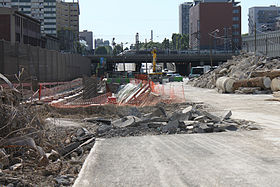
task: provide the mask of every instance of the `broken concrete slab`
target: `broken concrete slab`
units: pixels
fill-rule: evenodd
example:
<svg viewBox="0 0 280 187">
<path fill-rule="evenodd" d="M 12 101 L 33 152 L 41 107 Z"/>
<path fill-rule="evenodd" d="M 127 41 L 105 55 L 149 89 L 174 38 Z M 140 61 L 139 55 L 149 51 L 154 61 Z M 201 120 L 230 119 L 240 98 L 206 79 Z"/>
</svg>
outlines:
<svg viewBox="0 0 280 187">
<path fill-rule="evenodd" d="M 106 125 L 102 125 L 98 127 L 97 132 L 99 135 L 102 134 L 103 134 L 111 130 L 112 128 L 113 130 L 113 126 L 111 124 L 110 126 Z"/>
<path fill-rule="evenodd" d="M 237 131 L 239 129 L 234 125 L 229 125 L 225 127 L 226 130 L 231 131 Z"/>
<path fill-rule="evenodd" d="M 183 123 L 187 126 L 191 126 L 195 124 L 197 122 L 193 121 L 183 121 Z"/>
<path fill-rule="evenodd" d="M 178 112 L 174 112 L 169 119 L 169 121 L 172 121 L 177 120 L 182 122 L 185 121 L 189 121 L 187 120 L 191 119 L 192 115 L 190 112 L 186 113 Z"/>
<path fill-rule="evenodd" d="M 142 120 L 137 117 L 133 116 L 126 116 L 126 117 L 113 121 L 112 124 L 114 127 L 123 128 L 135 125 L 136 123 L 141 121 Z"/>
<path fill-rule="evenodd" d="M 213 129 L 213 127 L 207 125 L 207 124 L 202 123 L 198 125 L 196 125 L 195 130 L 196 133 L 209 133 L 213 132 L 214 127 Z"/>
<path fill-rule="evenodd" d="M 205 116 L 214 122 L 216 122 L 216 123 L 221 121 L 221 118 L 206 111 L 199 110 L 195 111 L 201 116 Z"/>
<path fill-rule="evenodd" d="M 165 109 L 163 107 L 159 107 L 153 112 L 152 113 L 150 116 L 151 117 L 162 117 L 160 116 L 164 117 L 168 117 L 167 116 Z"/>
<path fill-rule="evenodd" d="M 173 134 L 176 133 L 179 126 L 179 121 L 177 120 L 173 120 L 175 121 L 169 121 L 167 125 L 162 128 L 162 132 L 165 133 Z"/>
<path fill-rule="evenodd" d="M 147 124 L 148 128 L 157 128 L 167 125 L 167 123 L 165 122 L 152 122 Z"/>
<path fill-rule="evenodd" d="M 190 106 L 186 108 L 181 112 L 184 114 L 191 112 L 193 108 L 194 107 Z"/>
<path fill-rule="evenodd" d="M 225 112 L 222 116 L 222 120 L 225 120 L 230 119 L 231 115 L 232 117 L 232 112 L 230 111 Z"/>
</svg>

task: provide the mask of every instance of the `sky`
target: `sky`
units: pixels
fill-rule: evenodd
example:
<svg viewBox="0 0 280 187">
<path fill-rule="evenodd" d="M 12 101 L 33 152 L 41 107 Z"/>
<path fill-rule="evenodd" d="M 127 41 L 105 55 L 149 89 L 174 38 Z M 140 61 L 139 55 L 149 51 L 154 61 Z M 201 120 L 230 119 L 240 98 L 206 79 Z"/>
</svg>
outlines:
<svg viewBox="0 0 280 187">
<path fill-rule="evenodd" d="M 80 30 L 89 30 L 93 32 L 94 39 L 101 38 L 111 41 L 114 36 L 116 43 L 126 43 L 129 45 L 135 42 L 135 36 L 138 31 L 140 37 L 140 41 L 144 42 L 146 38 L 149 41 L 151 37 L 151 30 L 153 30 L 154 36 L 154 41 L 162 42 L 164 38 L 171 38 L 172 33 L 179 33 L 179 5 L 187 1 L 181 0 L 80 0 Z M 255 6 L 259 6 L 280 5 L 280 0 L 241 0 L 242 14 L 242 33 L 248 33 L 248 8 Z"/>
</svg>

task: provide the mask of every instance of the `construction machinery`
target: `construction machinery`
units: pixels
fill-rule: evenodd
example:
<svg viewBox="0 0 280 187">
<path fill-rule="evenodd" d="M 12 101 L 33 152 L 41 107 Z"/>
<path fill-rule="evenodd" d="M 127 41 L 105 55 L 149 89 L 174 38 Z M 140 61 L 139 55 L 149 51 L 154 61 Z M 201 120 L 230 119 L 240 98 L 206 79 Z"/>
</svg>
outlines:
<svg viewBox="0 0 280 187">
<path fill-rule="evenodd" d="M 162 68 L 156 65 L 157 54 L 157 50 L 155 49 L 154 48 L 151 52 L 153 56 L 153 73 L 150 73 L 149 76 L 152 80 L 156 82 L 160 82 L 161 84 L 162 80 L 162 74 L 163 76 Z"/>
</svg>

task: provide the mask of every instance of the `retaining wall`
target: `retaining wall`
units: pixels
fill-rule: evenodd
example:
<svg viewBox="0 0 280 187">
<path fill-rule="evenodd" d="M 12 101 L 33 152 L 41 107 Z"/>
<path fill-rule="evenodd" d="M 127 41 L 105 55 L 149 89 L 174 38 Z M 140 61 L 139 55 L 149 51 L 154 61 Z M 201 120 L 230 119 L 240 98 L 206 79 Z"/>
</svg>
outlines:
<svg viewBox="0 0 280 187">
<path fill-rule="evenodd" d="M 0 40 L 0 73 L 7 75 L 10 78 L 15 76 L 9 76 L 16 74 L 24 68 L 24 77 L 30 77 L 34 76 L 41 82 L 68 81 L 86 75 L 91 76 L 91 61 L 86 57 L 84 57 L 78 54 L 68 54 L 50 50 L 44 49 L 39 47 L 35 47 L 28 45 L 15 43 L 11 43 L 6 41 Z"/>
</svg>

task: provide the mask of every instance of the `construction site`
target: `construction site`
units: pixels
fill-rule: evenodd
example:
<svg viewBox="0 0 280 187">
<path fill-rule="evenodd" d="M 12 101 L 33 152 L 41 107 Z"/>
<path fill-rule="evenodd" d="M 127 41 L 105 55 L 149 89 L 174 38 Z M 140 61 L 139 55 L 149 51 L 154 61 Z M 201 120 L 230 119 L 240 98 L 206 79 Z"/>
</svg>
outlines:
<svg viewBox="0 0 280 187">
<path fill-rule="evenodd" d="M 234 57 L 214 70 L 196 78 L 179 80 L 166 78 L 162 73 L 137 74 L 132 78 L 114 78 L 93 76 L 85 76 L 66 82 L 40 82 L 28 77 L 24 68 L 16 75 L 1 75 L 0 108 L 1 117 L 0 184 L 6 186 L 155 186 L 169 185 L 182 186 L 204 185 L 217 186 L 239 185 L 252 186 L 277 186 L 279 182 L 279 134 L 280 68 L 278 59 L 256 56 L 252 54 L 244 54 Z M 196 178 L 198 173 L 204 178 Z M 223 173 L 222 168 L 226 169 L 227 173 Z"/>
<path fill-rule="evenodd" d="M 261 1 L 211 0 L 145 1 L 39 0 L 0 0 L 0 186 L 9 187 L 146 187 L 231 187 L 279 187 L 280 181 L 280 18 L 280 7 L 270 0 Z"/>
</svg>

